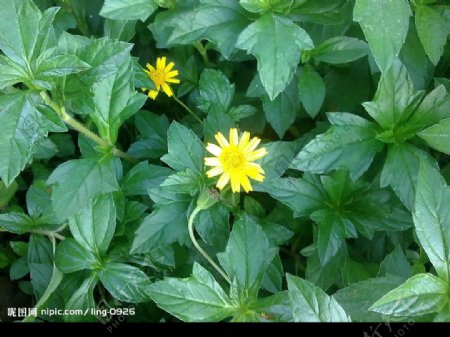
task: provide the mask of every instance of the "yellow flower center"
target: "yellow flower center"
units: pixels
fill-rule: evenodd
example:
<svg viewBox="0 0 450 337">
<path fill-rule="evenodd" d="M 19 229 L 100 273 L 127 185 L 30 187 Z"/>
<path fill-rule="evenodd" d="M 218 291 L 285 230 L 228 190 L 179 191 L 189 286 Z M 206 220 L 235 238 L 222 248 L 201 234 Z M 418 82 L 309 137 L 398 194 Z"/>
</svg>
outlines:
<svg viewBox="0 0 450 337">
<path fill-rule="evenodd" d="M 152 80 L 157 86 L 160 85 L 165 82 L 165 74 L 163 69 L 159 70 L 158 69 L 153 72 L 151 72 L 150 76 Z"/>
<path fill-rule="evenodd" d="M 245 158 L 244 153 L 236 148 L 237 147 L 231 147 L 227 149 L 224 149 L 220 157 L 220 161 L 225 170 L 239 170 L 243 169 L 247 161 Z"/>
</svg>

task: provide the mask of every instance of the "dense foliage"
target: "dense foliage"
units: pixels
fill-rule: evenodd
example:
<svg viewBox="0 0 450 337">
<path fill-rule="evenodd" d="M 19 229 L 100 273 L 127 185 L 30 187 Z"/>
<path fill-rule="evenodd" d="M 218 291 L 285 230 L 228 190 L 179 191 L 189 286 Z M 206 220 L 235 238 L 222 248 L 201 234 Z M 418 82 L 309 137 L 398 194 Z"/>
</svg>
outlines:
<svg viewBox="0 0 450 337">
<path fill-rule="evenodd" d="M 436 0 L 0 0 L 0 273 L 2 306 L 1 319 L 21 319 L 5 308 L 36 307 L 38 317 L 29 314 L 24 321 L 111 321 L 122 315 L 129 321 L 338 321 L 450 321 L 450 79 L 450 5 Z M 52 315 L 43 309 L 79 310 L 63 315 Z M 109 309 L 109 318 L 90 309 Z"/>
</svg>

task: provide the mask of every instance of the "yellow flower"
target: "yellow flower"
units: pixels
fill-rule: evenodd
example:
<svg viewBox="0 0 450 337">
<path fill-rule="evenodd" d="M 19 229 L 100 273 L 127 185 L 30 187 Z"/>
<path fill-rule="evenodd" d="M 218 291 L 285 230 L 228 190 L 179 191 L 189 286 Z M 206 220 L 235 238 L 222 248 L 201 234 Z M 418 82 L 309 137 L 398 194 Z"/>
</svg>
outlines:
<svg viewBox="0 0 450 337">
<path fill-rule="evenodd" d="M 261 139 L 254 137 L 250 140 L 250 132 L 244 132 L 239 140 L 237 128 L 232 128 L 229 132 L 229 142 L 220 131 L 214 136 L 220 147 L 214 144 L 208 143 L 206 149 L 215 156 L 204 158 L 205 165 L 214 167 L 205 173 L 210 178 L 221 174 L 216 186 L 220 190 L 224 188 L 229 181 L 231 181 L 231 187 L 233 192 L 240 192 L 240 185 L 246 192 L 253 191 L 249 178 L 253 179 L 260 182 L 264 180 L 264 171 L 259 164 L 252 162 L 263 157 L 268 153 L 266 149 L 262 148 L 255 150 L 260 143 Z"/>
<path fill-rule="evenodd" d="M 172 70 L 176 63 L 170 62 L 166 67 L 166 57 L 157 57 L 156 68 L 149 64 L 146 65 L 147 69 L 144 69 L 145 73 L 148 75 L 155 85 L 156 90 L 148 90 L 148 95 L 151 99 L 155 100 L 162 87 L 162 89 L 166 95 L 170 97 L 173 96 L 173 92 L 168 83 L 180 83 L 179 79 L 175 78 L 179 74 L 178 70 Z M 143 88 L 144 93 L 148 89 Z"/>
</svg>

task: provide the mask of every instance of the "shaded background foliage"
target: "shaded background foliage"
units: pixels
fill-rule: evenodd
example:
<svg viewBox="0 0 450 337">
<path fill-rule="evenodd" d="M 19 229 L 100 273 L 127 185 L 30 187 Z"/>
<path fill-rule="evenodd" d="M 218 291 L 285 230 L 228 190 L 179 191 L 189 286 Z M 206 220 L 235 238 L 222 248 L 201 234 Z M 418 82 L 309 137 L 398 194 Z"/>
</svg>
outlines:
<svg viewBox="0 0 450 337">
<path fill-rule="evenodd" d="M 394 320 L 449 321 L 450 227 L 450 109 L 449 54 L 450 8 L 445 1 L 421 0 L 238 0 L 90 0 L 0 0 L 0 210 L 0 318 L 8 320 L 6 307 L 85 309 L 92 308 L 133 308 L 137 314 L 127 317 L 128 321 L 385 321 Z M 220 201 L 198 215 L 194 223 L 205 250 L 219 262 L 232 282 L 228 285 L 195 250 L 187 234 L 188 219 L 203 188 L 214 188 L 214 181 L 205 177 L 203 163 L 205 144 L 234 126 L 260 136 L 269 154 L 258 162 L 266 172 L 266 181 L 254 185 L 256 193 L 235 195 L 225 188 Z M 141 67 L 154 62 L 158 56 L 167 56 L 180 72 L 181 85 L 174 87 L 177 96 L 203 119 L 201 125 L 170 97 L 159 95 L 156 101 L 147 100 L 140 87 L 153 88 Z M 93 315 L 44 316 L 37 318 L 50 321 L 106 321 Z"/>
</svg>

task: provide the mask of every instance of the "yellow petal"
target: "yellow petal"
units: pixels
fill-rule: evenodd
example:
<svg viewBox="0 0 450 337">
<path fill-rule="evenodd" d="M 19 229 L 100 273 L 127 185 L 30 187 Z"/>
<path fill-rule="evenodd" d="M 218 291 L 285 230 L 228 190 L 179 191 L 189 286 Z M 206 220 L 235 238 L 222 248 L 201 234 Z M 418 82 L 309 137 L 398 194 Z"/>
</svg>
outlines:
<svg viewBox="0 0 450 337">
<path fill-rule="evenodd" d="M 221 191 L 224 188 L 229 181 L 230 180 L 230 176 L 229 173 L 225 172 L 224 172 L 219 179 L 216 185 L 216 187 L 220 189 Z"/>
<path fill-rule="evenodd" d="M 203 159 L 206 166 L 221 166 L 221 162 L 220 162 L 219 158 L 215 157 L 207 157 Z"/>
<path fill-rule="evenodd" d="M 150 72 L 155 72 L 156 70 L 151 64 L 147 63 L 146 66 Z M 148 70 L 147 72 L 144 68 L 144 72 L 145 70 L 148 74 Z"/>
<path fill-rule="evenodd" d="M 148 95 L 148 97 L 152 98 L 151 99 L 155 100 L 158 94 L 158 91 L 154 90 L 149 90 Z"/>
<path fill-rule="evenodd" d="M 207 177 L 210 178 L 218 175 L 224 172 L 223 168 L 219 166 L 217 167 L 215 167 L 210 170 L 206 172 Z"/>
<path fill-rule="evenodd" d="M 180 80 L 179 79 L 171 78 L 166 78 L 165 82 L 166 81 L 168 83 L 176 83 L 176 84 L 180 83 Z"/>
<path fill-rule="evenodd" d="M 246 155 L 246 159 L 249 161 L 254 161 L 263 157 L 268 153 L 266 149 L 265 148 L 261 148 Z"/>
<path fill-rule="evenodd" d="M 222 149 L 218 146 L 214 144 L 208 143 L 206 149 L 208 151 L 215 156 L 220 156 L 222 152 Z"/>
<path fill-rule="evenodd" d="M 258 181 L 262 182 L 265 178 L 264 175 L 264 171 L 258 164 L 252 163 L 247 163 L 246 167 L 244 168 L 243 173 L 244 174 L 249 177 L 257 181 Z"/>
<path fill-rule="evenodd" d="M 171 89 L 167 83 L 163 82 L 164 83 L 161 83 L 162 90 L 165 92 L 168 97 L 170 97 L 174 94 L 173 93 Z"/>
<path fill-rule="evenodd" d="M 238 136 L 238 132 L 236 128 L 231 128 L 229 132 L 229 139 L 230 145 L 232 145 L 237 146 L 238 144 L 239 139 Z"/>
<path fill-rule="evenodd" d="M 242 150 L 248 145 L 250 137 L 250 133 L 246 131 L 242 135 L 238 145 L 238 148 Z"/>
<path fill-rule="evenodd" d="M 175 63 L 174 62 L 170 62 L 165 68 L 164 71 L 166 74 L 170 72 L 175 65 Z"/>
<path fill-rule="evenodd" d="M 236 193 L 240 192 L 240 179 L 239 175 L 234 174 L 230 177 L 231 180 L 232 193 Z"/>
<path fill-rule="evenodd" d="M 220 147 L 224 148 L 229 147 L 229 143 L 228 142 L 224 136 L 221 132 L 218 132 L 215 136 L 215 138 L 220 146 Z"/>
<path fill-rule="evenodd" d="M 156 69 L 160 70 L 163 70 L 165 68 L 166 62 L 166 57 L 159 57 L 157 58 Z"/>
<path fill-rule="evenodd" d="M 244 152 L 247 153 L 248 153 L 254 150 L 259 144 L 261 140 L 260 138 L 255 137 L 250 140 L 250 141 L 244 149 Z"/>
<path fill-rule="evenodd" d="M 249 180 L 246 175 L 242 175 L 240 181 L 241 184 L 245 191 L 245 192 L 249 193 L 247 192 L 253 191 L 253 189 Z"/>
<path fill-rule="evenodd" d="M 174 77 L 179 75 L 179 74 L 178 70 L 173 70 L 175 71 L 171 71 L 165 74 L 165 78 L 167 79 L 168 78 Z"/>
</svg>

